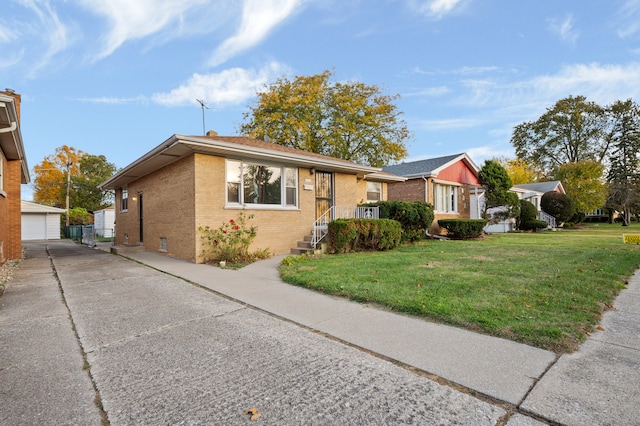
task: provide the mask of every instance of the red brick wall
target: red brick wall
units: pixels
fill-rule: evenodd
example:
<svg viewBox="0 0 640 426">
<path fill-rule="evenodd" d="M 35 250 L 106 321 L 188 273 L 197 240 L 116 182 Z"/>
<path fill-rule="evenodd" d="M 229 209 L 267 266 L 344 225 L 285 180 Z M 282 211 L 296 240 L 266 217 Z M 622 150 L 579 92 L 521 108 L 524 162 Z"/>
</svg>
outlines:
<svg viewBox="0 0 640 426">
<path fill-rule="evenodd" d="M 411 179 L 404 182 L 400 182 L 388 183 L 387 188 L 387 199 L 391 201 L 395 200 L 410 201 L 425 201 L 425 181 L 421 178 L 419 179 Z"/>
<path fill-rule="evenodd" d="M 0 243 L 2 247 L 2 252 L 0 255 L 0 264 L 9 259 L 18 259 L 22 257 L 21 234 L 21 205 L 20 201 L 21 191 L 21 161 L 17 160 L 13 161 L 7 161 L 3 154 L 2 158 L 3 164 L 3 193 L 0 197 Z"/>
</svg>

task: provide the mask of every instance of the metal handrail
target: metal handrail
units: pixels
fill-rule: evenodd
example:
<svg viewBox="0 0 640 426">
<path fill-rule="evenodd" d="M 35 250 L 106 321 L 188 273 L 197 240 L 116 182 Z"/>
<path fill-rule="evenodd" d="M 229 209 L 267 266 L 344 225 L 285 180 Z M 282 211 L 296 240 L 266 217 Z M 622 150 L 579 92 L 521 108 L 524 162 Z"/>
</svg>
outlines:
<svg viewBox="0 0 640 426">
<path fill-rule="evenodd" d="M 556 218 L 547 213 L 541 210 L 538 214 L 538 219 L 544 221 L 548 224 L 548 226 L 552 228 L 556 228 Z"/>
<path fill-rule="evenodd" d="M 349 207 L 333 206 L 324 213 L 314 222 L 313 227 L 311 244 L 313 248 L 316 248 L 318 244 L 328 233 L 328 223 L 336 219 L 359 218 L 372 219 L 379 219 L 379 207 L 366 207 L 362 206 L 354 207 Z"/>
</svg>

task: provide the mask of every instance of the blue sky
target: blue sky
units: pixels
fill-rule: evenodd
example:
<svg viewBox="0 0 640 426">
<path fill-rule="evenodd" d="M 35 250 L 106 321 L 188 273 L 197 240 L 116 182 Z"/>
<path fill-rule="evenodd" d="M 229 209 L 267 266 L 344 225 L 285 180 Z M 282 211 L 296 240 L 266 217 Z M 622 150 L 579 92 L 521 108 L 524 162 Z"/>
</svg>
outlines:
<svg viewBox="0 0 640 426">
<path fill-rule="evenodd" d="M 257 91 L 281 77 L 316 74 L 332 68 L 338 81 L 357 81 L 380 86 L 385 93 L 401 95 L 397 105 L 414 136 L 408 144 L 409 161 L 466 151 L 478 165 L 495 156 L 514 157 L 509 140 L 514 126 L 524 121 L 534 120 L 561 98 L 580 95 L 604 105 L 619 99 L 638 98 L 640 87 L 640 0 L 548 0 L 526 1 L 500 0 L 247 0 L 227 1 L 203 0 L 4 0 L 0 23 L 0 88 L 12 88 L 22 95 L 22 132 L 30 168 L 59 146 L 68 144 L 91 154 L 102 154 L 122 168 L 173 134 L 202 135 L 202 112 L 196 99 L 203 99 L 209 108 L 205 112 L 206 127 L 224 135 L 234 135 Z M 31 189 L 23 186 L 23 198 L 30 199 Z"/>
</svg>

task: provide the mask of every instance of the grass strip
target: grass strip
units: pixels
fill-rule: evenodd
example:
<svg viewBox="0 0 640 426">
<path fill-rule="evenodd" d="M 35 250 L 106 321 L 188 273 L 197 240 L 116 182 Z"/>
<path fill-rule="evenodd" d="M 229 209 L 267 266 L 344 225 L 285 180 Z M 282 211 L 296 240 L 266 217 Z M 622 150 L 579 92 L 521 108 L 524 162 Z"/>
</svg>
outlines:
<svg viewBox="0 0 640 426">
<path fill-rule="evenodd" d="M 399 312 L 406 313 L 562 353 L 574 351 L 598 323 L 604 310 L 610 308 L 615 298 L 633 272 L 640 266 L 640 245 L 623 243 L 622 234 L 640 233 L 640 224 L 634 223 L 629 228 L 616 224 L 585 225 L 581 228 L 554 232 L 494 234 L 474 241 L 425 241 L 386 252 L 355 253 L 314 257 L 286 258 L 280 270 L 281 276 L 286 282 L 361 302 L 378 304 Z"/>
</svg>

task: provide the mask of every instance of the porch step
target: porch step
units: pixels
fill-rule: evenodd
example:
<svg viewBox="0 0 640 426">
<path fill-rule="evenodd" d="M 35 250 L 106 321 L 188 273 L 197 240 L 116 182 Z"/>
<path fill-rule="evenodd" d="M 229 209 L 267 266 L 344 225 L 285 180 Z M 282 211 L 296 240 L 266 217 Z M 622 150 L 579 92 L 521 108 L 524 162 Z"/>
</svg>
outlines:
<svg viewBox="0 0 640 426">
<path fill-rule="evenodd" d="M 111 247 L 111 253 L 114 254 L 132 253 L 137 252 L 144 252 L 146 248 L 142 245 L 117 245 Z"/>
<path fill-rule="evenodd" d="M 320 248 L 313 248 L 311 244 L 312 239 L 312 235 L 309 234 L 304 236 L 303 240 L 297 242 L 297 246 L 291 249 L 291 255 L 313 254 L 317 254 L 322 252 Z"/>
</svg>

